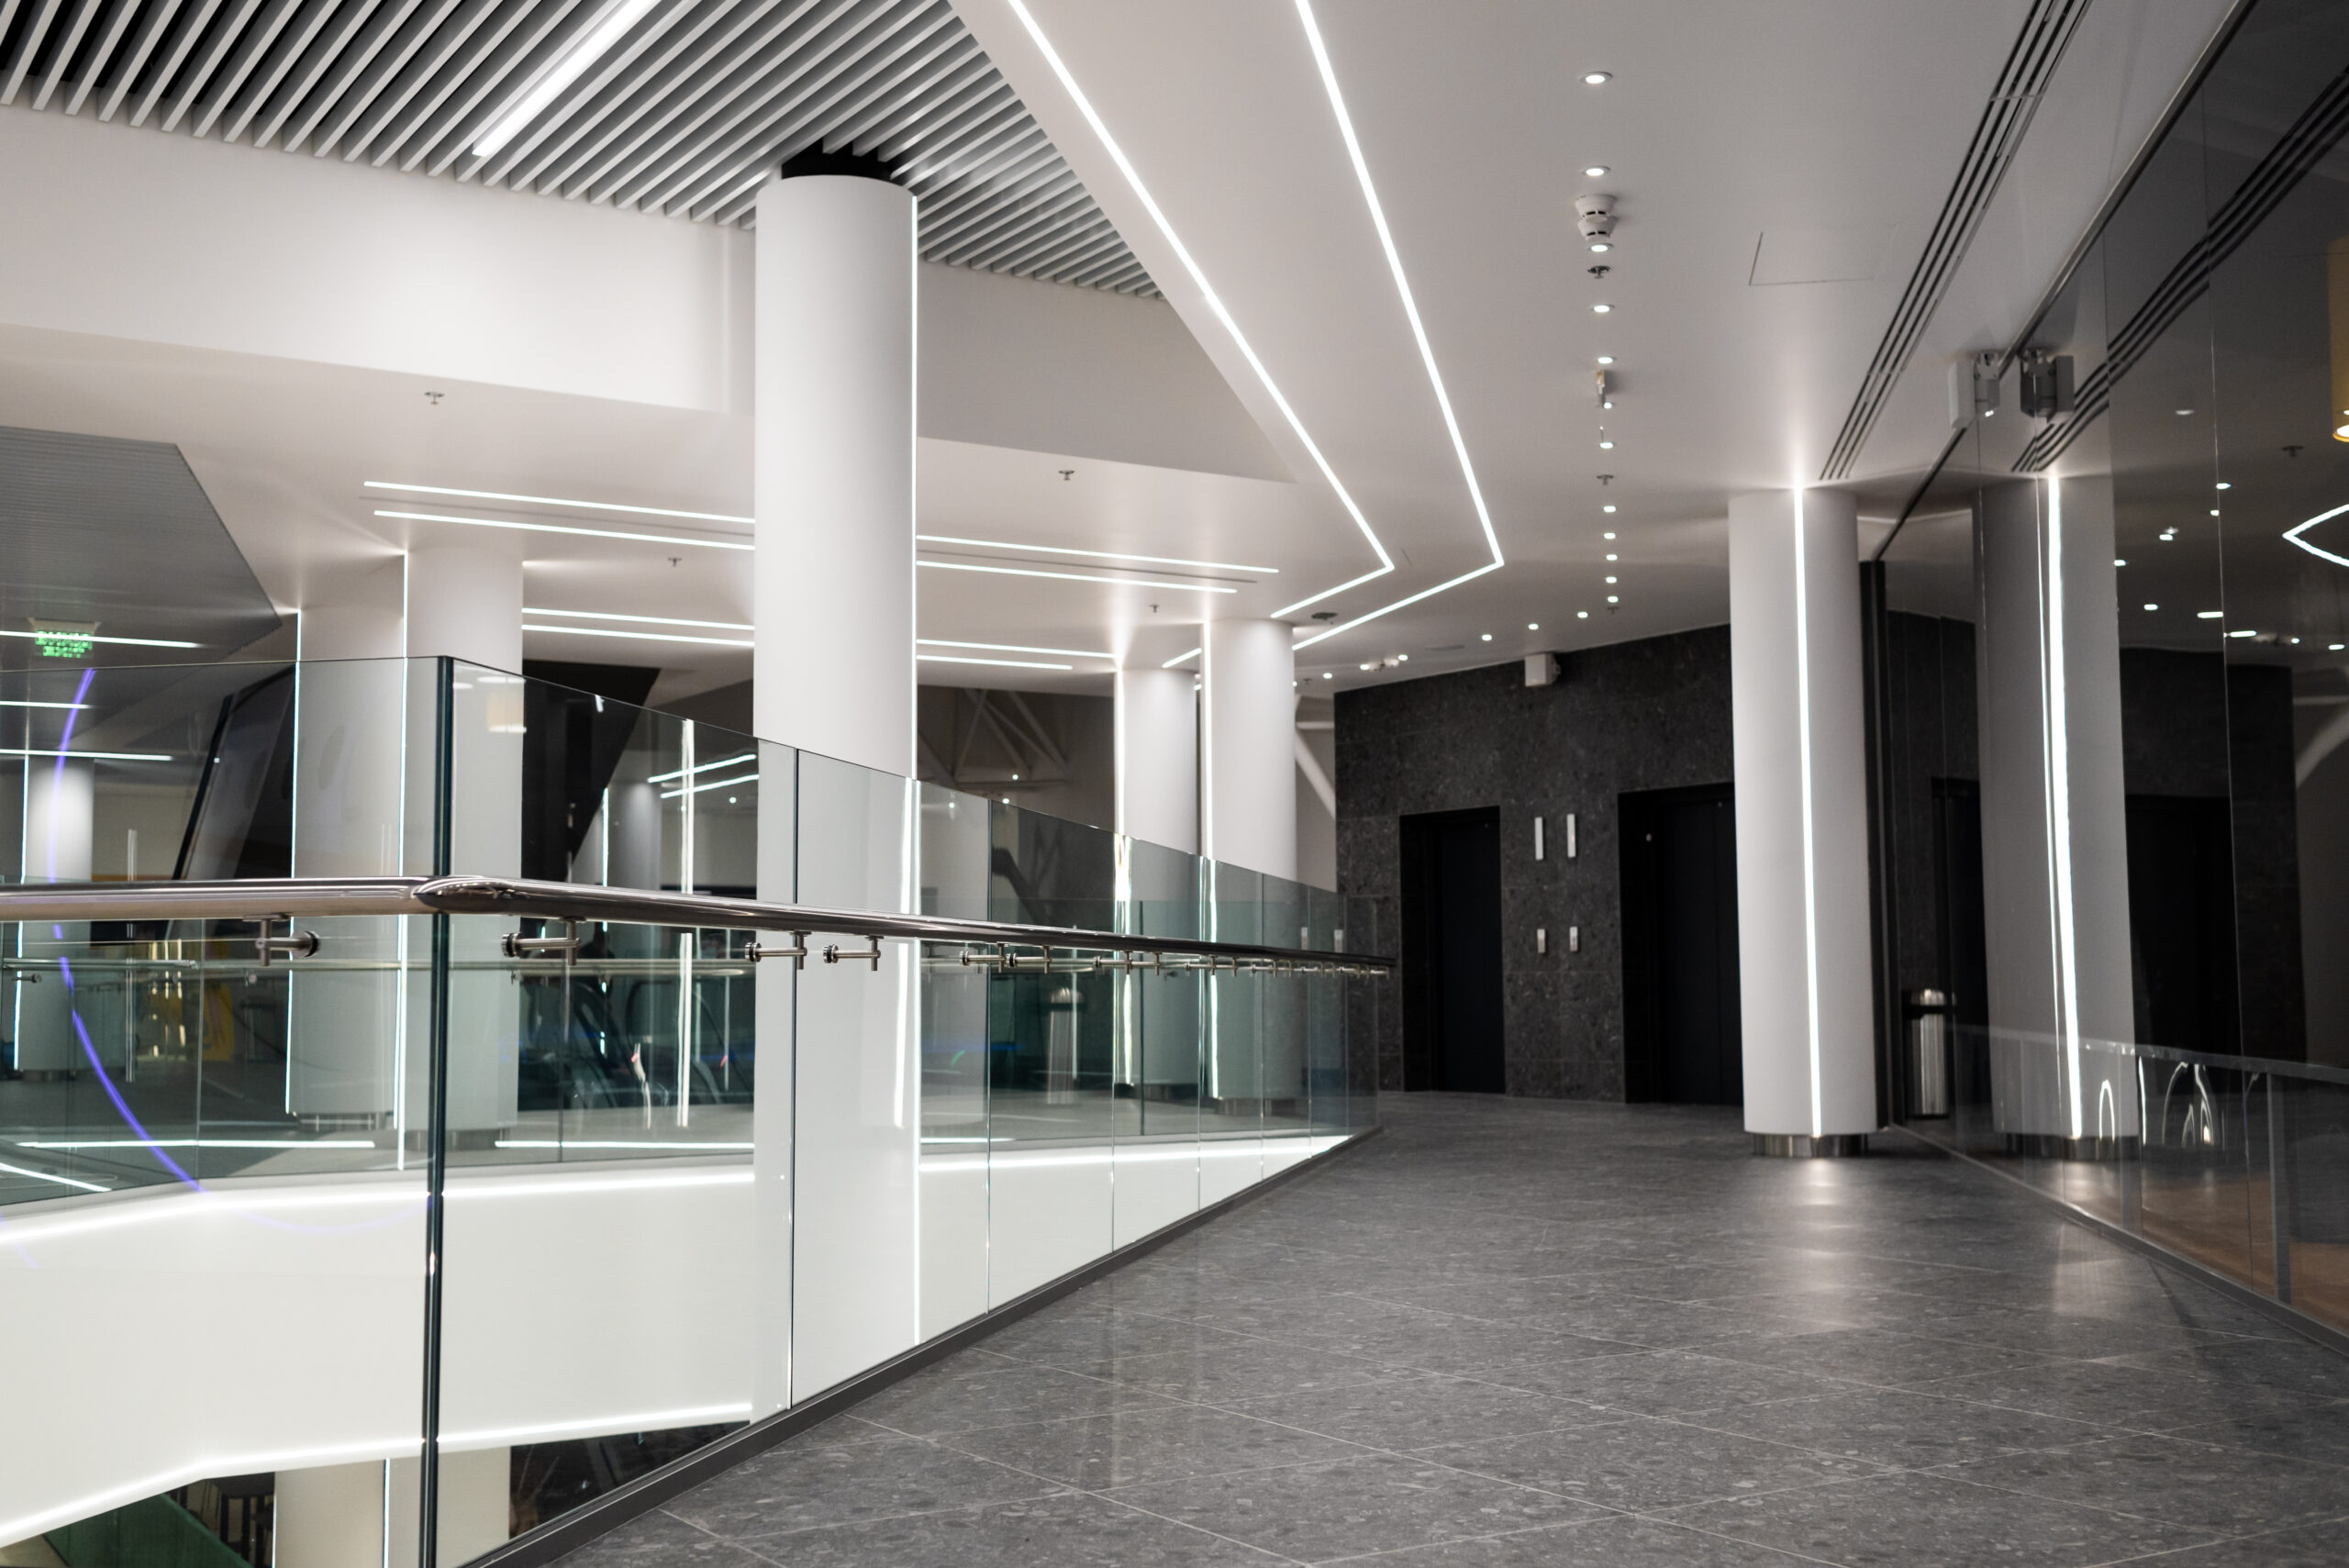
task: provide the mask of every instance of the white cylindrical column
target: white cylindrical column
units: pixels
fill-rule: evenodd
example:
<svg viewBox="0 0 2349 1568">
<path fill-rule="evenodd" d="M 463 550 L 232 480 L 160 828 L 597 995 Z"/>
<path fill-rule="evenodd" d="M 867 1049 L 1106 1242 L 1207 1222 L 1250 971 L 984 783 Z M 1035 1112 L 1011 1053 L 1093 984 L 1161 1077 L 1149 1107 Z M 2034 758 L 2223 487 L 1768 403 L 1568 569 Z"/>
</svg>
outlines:
<svg viewBox="0 0 2349 1568">
<path fill-rule="evenodd" d="M 27 883 L 87 882 L 93 870 L 95 802 L 94 765 L 52 758 L 26 758 L 21 877 Z M 74 1018 L 78 1011 L 95 1048 L 103 1050 L 119 1034 L 119 1013 L 98 986 L 67 985 L 62 967 L 40 973 L 39 980 L 14 984 L 14 1069 L 39 1077 L 78 1070 L 86 1064 Z M 86 922 L 26 924 L 19 939 L 21 954 L 31 961 L 77 962 L 84 956 L 89 928 Z"/>
<path fill-rule="evenodd" d="M 520 875 L 524 719 L 522 642 L 523 572 L 519 558 L 472 546 L 435 545 L 412 548 L 407 558 L 405 618 L 406 652 L 413 658 L 451 657 L 458 661 L 451 695 L 450 872 L 496 876 Z M 512 1127 L 518 1122 L 519 995 L 495 967 L 504 922 L 462 916 L 452 921 L 451 953 L 461 962 L 484 965 L 452 974 L 450 994 L 449 1127 L 452 1133 L 477 1134 Z M 409 1094 L 420 1094 L 421 1075 L 410 1073 Z M 438 681 L 427 678 L 421 688 L 431 693 Z"/>
<path fill-rule="evenodd" d="M 407 557 L 405 602 L 406 653 L 417 657 L 446 655 L 498 671 L 518 673 L 522 661 L 523 573 L 519 557 L 471 546 L 433 544 L 412 547 Z"/>
<path fill-rule="evenodd" d="M 2106 1047 L 2134 1039 L 2112 508 L 2109 479 L 2046 479 L 1992 485 L 1976 495 L 1977 703 L 1993 1116 L 1999 1132 L 2064 1145 L 2137 1135 L 2139 1099 L 2131 1061 Z"/>
<path fill-rule="evenodd" d="M 771 178 L 758 198 L 755 261 L 754 577 L 753 728 L 760 736 L 906 777 L 915 773 L 914 484 L 916 239 L 912 194 L 883 180 L 838 173 Z"/>
<path fill-rule="evenodd" d="M 1191 670 L 1148 667 L 1119 671 L 1115 687 L 1116 830 L 1151 843 L 1196 854 L 1199 845 L 1197 679 Z"/>
<path fill-rule="evenodd" d="M 1842 1152 L 1876 1128 L 1855 500 L 1840 493 L 1783 491 L 1733 497 L 1729 511 L 1740 981 L 1745 1125 L 1764 1151 L 1798 1154 Z"/>
<path fill-rule="evenodd" d="M 1290 627 L 1278 621 L 1211 622 L 1205 628 L 1199 851 L 1209 858 L 1284 878 L 1295 878 L 1296 863 L 1295 663 Z"/>
</svg>

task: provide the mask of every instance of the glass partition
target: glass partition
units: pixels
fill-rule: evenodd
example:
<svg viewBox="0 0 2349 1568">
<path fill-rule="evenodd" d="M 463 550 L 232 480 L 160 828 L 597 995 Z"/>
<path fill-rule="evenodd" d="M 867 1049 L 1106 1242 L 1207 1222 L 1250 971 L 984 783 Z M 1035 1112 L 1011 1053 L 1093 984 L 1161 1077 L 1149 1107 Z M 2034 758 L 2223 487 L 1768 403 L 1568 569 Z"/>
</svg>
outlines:
<svg viewBox="0 0 2349 1568">
<path fill-rule="evenodd" d="M 1336 895 L 555 684 L 446 660 L 0 673 L 4 867 L 9 883 L 469 875 L 1063 928 L 1071 942 L 993 945 L 465 914 L 0 923 L 0 964 L 11 989 L 0 1070 L 0 1312 L 59 1352 L 0 1367 L 0 1403 L 57 1450 L 0 1474 L 0 1549 L 39 1535 L 74 1551 L 220 1551 L 297 1568 L 366 1536 L 368 1561 L 416 1562 L 428 1511 L 441 1562 L 461 1562 L 1182 1219 L 1374 1122 L 1375 979 L 1293 962 L 1310 954 L 1375 952 L 1364 917 Z M 215 1353 L 266 1377 L 188 1378 L 182 1335 L 150 1331 L 161 1302 Z M 1124 939 L 1204 939 L 1257 951 L 1143 955 Z"/>
</svg>

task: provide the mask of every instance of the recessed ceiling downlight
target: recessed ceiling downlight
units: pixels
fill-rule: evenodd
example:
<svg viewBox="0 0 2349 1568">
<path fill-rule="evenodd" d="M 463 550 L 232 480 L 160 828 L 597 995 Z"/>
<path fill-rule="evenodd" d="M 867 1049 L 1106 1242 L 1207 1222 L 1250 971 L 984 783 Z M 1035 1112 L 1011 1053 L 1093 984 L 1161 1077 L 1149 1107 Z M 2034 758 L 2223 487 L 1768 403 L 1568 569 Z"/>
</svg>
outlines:
<svg viewBox="0 0 2349 1568">
<path fill-rule="evenodd" d="M 1604 177 L 1609 171 L 1607 165 L 1592 165 L 1585 168 L 1583 172 L 1586 177 L 1594 178 Z"/>
<path fill-rule="evenodd" d="M 1584 73 L 1582 80 L 1585 84 L 1595 86 L 1603 84 L 1611 79 L 1611 72 L 1600 71 L 1596 71 Z"/>
<path fill-rule="evenodd" d="M 1592 305 L 1593 313 L 1603 314 L 1611 313 L 1612 307 L 1609 304 L 1600 303 Z"/>
</svg>

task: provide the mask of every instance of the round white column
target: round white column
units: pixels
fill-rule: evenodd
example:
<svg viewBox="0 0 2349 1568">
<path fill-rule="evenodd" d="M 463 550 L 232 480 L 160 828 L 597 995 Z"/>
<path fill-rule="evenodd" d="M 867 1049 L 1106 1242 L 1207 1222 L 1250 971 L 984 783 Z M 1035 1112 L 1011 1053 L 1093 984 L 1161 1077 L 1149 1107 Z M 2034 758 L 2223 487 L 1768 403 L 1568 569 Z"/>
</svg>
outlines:
<svg viewBox="0 0 2349 1568">
<path fill-rule="evenodd" d="M 884 180 L 836 173 L 771 178 L 758 198 L 755 255 L 754 573 L 753 730 L 763 737 L 902 776 L 915 773 L 914 510 L 916 225 L 912 194 Z"/>
<path fill-rule="evenodd" d="M 1290 627 L 1275 620 L 1212 622 L 1205 628 L 1199 852 L 1219 861 L 1292 880 L 1296 873 L 1295 664 Z"/>
<path fill-rule="evenodd" d="M 1855 499 L 1845 494 L 1810 490 L 1732 497 L 1729 517 L 1740 977 L 1745 1125 L 1764 1152 L 1802 1154 L 1842 1152 L 1876 1129 Z"/>
<path fill-rule="evenodd" d="M 1198 851 L 1198 681 L 1191 670 L 1149 667 L 1119 670 L 1115 685 L 1116 830 L 1144 841 L 1192 853 Z"/>
</svg>

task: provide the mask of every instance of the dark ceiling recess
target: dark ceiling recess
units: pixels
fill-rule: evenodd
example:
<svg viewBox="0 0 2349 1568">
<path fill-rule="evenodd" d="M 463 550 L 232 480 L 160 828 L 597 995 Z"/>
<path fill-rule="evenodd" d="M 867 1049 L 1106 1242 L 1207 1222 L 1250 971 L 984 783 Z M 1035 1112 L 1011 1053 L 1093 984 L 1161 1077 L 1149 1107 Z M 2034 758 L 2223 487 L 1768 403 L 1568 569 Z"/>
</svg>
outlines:
<svg viewBox="0 0 2349 1568">
<path fill-rule="evenodd" d="M 0 427 L 0 628 L 26 632 L 35 620 L 95 627 L 100 636 L 194 641 L 194 650 L 97 643 L 83 662 L 111 664 L 182 662 L 222 659 L 279 628 L 280 617 L 175 445 Z M 21 638 L 0 638 L 0 662 L 17 669 L 39 660 L 38 644 Z"/>
<path fill-rule="evenodd" d="M 474 150 L 606 12 L 592 0 L 0 0 L 0 103 L 690 218 L 750 226 L 758 186 L 777 165 L 810 150 L 882 161 L 918 196 L 922 255 L 930 261 L 1154 297 L 1156 286 L 946 0 L 690 0 L 653 6 L 486 158 Z"/>
</svg>

